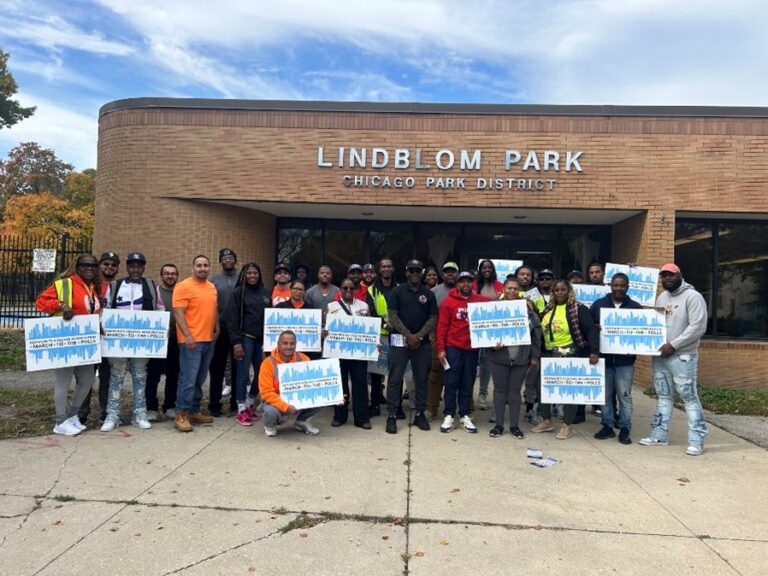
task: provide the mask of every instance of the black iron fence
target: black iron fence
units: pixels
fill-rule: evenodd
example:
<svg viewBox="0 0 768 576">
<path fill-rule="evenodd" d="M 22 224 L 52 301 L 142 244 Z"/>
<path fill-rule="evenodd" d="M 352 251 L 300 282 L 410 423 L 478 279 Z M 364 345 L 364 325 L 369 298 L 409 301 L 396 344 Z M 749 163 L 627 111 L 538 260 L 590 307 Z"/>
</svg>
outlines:
<svg viewBox="0 0 768 576">
<path fill-rule="evenodd" d="M 7 235 L 0 235 L 0 329 L 23 328 L 23 318 L 46 316 L 36 310 L 34 304 L 37 295 L 53 281 L 57 274 L 66 269 L 74 260 L 78 254 L 91 251 L 91 238 L 74 238 L 67 235 L 46 237 Z M 52 272 L 33 272 L 33 264 L 49 268 L 54 268 Z M 35 250 L 39 251 L 35 261 Z"/>
</svg>

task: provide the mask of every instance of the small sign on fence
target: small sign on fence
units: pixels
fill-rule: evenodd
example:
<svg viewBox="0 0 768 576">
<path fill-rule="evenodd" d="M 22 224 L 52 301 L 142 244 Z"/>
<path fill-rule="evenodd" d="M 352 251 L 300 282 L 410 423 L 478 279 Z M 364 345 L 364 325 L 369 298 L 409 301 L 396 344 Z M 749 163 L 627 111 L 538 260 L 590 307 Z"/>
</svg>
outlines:
<svg viewBox="0 0 768 576">
<path fill-rule="evenodd" d="M 32 272 L 40 272 L 47 273 L 54 272 L 56 268 L 56 249 L 36 248 L 33 251 Z"/>
</svg>

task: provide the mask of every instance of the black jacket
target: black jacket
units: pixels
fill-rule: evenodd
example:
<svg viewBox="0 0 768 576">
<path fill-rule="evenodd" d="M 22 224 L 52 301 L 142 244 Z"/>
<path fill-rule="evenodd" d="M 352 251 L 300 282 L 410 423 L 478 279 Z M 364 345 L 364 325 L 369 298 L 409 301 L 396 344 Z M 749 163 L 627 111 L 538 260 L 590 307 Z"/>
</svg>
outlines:
<svg viewBox="0 0 768 576">
<path fill-rule="evenodd" d="M 636 359 L 636 355 L 604 354 L 599 355 L 605 359 L 606 368 L 629 366 L 634 364 Z M 608 294 L 603 297 L 595 301 L 590 307 L 590 311 L 595 324 L 599 326 L 600 318 L 600 309 L 605 308 L 615 309 L 611 294 Z M 627 296 L 626 296 L 619 307 L 629 309 L 643 309 L 642 305 Z"/>
<path fill-rule="evenodd" d="M 226 327 L 229 333 L 230 341 L 232 345 L 239 343 L 246 334 L 259 341 L 263 340 L 264 310 L 271 307 L 271 295 L 263 286 L 253 287 L 247 284 L 235 287 L 229 305 L 226 318 Z"/>
</svg>

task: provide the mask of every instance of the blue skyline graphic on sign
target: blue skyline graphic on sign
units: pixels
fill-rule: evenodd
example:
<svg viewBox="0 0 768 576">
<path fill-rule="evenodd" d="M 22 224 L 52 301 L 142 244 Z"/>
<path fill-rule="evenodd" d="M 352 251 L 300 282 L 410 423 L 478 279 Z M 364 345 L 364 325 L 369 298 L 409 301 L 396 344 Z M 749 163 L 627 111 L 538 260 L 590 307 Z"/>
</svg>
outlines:
<svg viewBox="0 0 768 576">
<path fill-rule="evenodd" d="M 38 325 L 33 327 L 27 335 L 27 340 L 32 344 L 37 341 L 54 339 L 71 338 L 81 336 L 89 336 L 97 338 L 95 342 L 86 344 L 78 344 L 64 343 L 37 350 L 31 348 L 29 352 L 36 361 L 41 361 L 44 357 L 52 361 L 59 360 L 68 361 L 74 358 L 85 360 L 93 359 L 99 350 L 99 344 L 98 340 L 99 332 L 90 326 L 72 323 L 63 323 L 58 327 L 42 326 Z"/>
</svg>

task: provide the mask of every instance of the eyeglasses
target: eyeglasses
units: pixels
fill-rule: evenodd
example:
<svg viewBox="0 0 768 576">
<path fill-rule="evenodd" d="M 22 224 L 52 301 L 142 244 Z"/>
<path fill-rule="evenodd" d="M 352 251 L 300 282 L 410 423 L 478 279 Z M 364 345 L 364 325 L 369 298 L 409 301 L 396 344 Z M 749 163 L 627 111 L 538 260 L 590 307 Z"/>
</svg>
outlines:
<svg viewBox="0 0 768 576">
<path fill-rule="evenodd" d="M 422 271 L 422 269 L 416 268 L 409 268 L 408 270 L 407 268 L 407 273 L 413 274 L 414 273 L 419 273 L 419 275 Z"/>
</svg>

